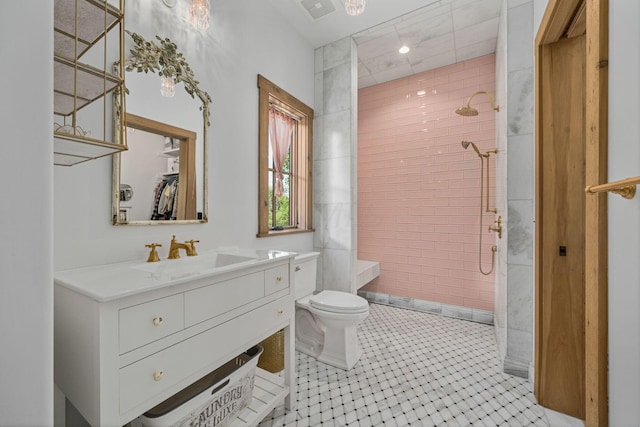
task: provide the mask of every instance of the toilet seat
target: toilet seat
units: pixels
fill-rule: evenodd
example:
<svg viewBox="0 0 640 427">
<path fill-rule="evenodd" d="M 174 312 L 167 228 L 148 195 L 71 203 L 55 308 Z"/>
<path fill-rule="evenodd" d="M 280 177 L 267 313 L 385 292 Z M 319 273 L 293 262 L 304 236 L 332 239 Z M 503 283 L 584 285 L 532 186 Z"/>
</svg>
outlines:
<svg viewBox="0 0 640 427">
<path fill-rule="evenodd" d="M 333 313 L 348 314 L 355 314 L 368 312 L 369 308 L 367 300 L 356 295 L 344 292 L 326 290 L 310 297 L 309 302 L 310 306 L 322 311 Z"/>
</svg>

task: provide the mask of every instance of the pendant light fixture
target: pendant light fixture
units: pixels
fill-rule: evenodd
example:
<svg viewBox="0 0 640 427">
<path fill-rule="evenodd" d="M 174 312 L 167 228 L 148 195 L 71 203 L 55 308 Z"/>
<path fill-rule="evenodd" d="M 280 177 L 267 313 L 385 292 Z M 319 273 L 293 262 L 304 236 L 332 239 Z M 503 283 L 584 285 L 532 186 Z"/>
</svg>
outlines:
<svg viewBox="0 0 640 427">
<path fill-rule="evenodd" d="M 210 11 L 210 0 L 189 0 L 188 17 L 189 23 L 197 29 L 206 29 L 209 27 Z"/>
<path fill-rule="evenodd" d="M 161 87 L 160 91 L 162 96 L 167 97 L 173 97 L 175 94 L 175 82 L 174 77 L 168 76 L 162 76 L 160 77 L 161 81 Z"/>
<path fill-rule="evenodd" d="M 345 0 L 345 8 L 348 15 L 353 16 L 357 16 L 363 13 L 365 8 L 365 0 Z"/>
</svg>

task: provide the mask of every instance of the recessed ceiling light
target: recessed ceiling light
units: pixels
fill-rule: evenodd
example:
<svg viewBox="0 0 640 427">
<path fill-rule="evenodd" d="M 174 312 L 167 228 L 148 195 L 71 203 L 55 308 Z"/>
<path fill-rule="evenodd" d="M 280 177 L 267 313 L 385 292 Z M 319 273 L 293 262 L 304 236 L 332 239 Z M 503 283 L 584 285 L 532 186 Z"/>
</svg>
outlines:
<svg viewBox="0 0 640 427">
<path fill-rule="evenodd" d="M 404 54 L 408 53 L 410 50 L 410 48 L 408 46 L 404 45 L 398 50 L 399 53 Z"/>
</svg>

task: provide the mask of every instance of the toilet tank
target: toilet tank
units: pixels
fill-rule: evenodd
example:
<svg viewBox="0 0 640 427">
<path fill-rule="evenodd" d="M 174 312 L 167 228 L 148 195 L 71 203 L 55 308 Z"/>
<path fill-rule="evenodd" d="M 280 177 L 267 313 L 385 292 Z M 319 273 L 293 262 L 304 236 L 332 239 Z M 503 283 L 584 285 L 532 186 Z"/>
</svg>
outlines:
<svg viewBox="0 0 640 427">
<path fill-rule="evenodd" d="M 293 262 L 295 273 L 295 298 L 296 300 L 312 293 L 316 290 L 316 282 L 317 260 L 320 252 L 307 252 L 303 253 L 300 253 L 295 257 Z"/>
</svg>

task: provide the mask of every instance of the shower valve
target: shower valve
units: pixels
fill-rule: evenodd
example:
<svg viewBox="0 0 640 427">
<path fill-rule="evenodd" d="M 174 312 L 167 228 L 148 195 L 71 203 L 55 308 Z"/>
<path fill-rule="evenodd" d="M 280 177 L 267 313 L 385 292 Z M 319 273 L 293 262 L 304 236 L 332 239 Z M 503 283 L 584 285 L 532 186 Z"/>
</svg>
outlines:
<svg viewBox="0 0 640 427">
<path fill-rule="evenodd" d="M 501 240 L 502 234 L 502 219 L 500 215 L 497 220 L 494 222 L 498 225 L 488 227 L 489 231 L 497 232 L 498 234 L 498 236 Z"/>
</svg>

